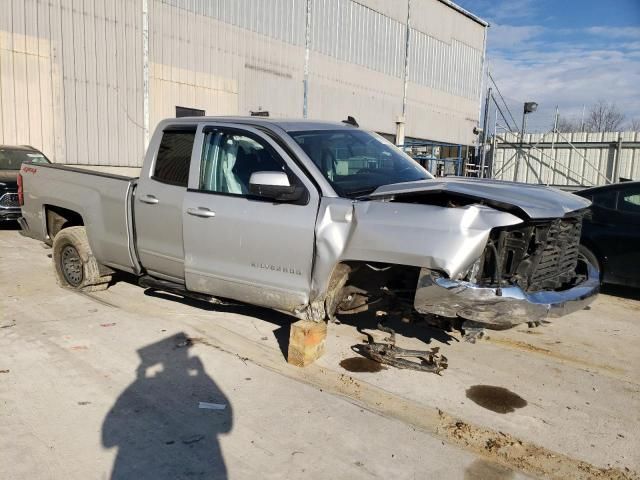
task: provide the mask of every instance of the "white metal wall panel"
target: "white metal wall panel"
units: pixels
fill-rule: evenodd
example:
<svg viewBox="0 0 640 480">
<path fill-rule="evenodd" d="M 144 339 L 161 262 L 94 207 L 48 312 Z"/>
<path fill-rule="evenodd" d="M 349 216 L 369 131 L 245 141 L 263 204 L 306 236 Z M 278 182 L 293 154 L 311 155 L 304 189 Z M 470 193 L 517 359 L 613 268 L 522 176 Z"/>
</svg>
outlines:
<svg viewBox="0 0 640 480">
<path fill-rule="evenodd" d="M 278 40 L 296 45 L 304 45 L 305 23 L 306 0 L 160 0 L 164 3 L 199 15 L 217 19 L 225 23 L 264 35 Z"/>
<path fill-rule="evenodd" d="M 0 22 L 0 142 L 10 144 L 29 144 L 41 149 L 54 160 L 61 163 L 136 166 L 140 164 L 143 148 L 141 105 L 139 101 L 142 72 L 139 54 L 141 42 L 139 0 L 107 0 L 100 2 L 77 0 L 2 0 L 2 14 Z"/>
<path fill-rule="evenodd" d="M 404 57 L 406 25 L 352 0 L 312 0 L 311 49 L 342 61 L 362 66 L 391 76 L 402 78 L 404 70 Z"/>
<path fill-rule="evenodd" d="M 142 0 L 0 0 L 0 143 L 34 144 L 58 162 L 78 164 L 140 166 L 143 157 L 144 139 L 142 32 Z M 152 130 L 160 119 L 175 115 L 175 105 L 204 109 L 209 115 L 242 114 L 262 108 L 277 117 L 298 117 L 302 114 L 307 0 L 149 0 L 149 125 Z M 394 0 L 311 0 L 310 70 L 308 80 L 308 110 L 310 118 L 338 120 L 352 114 L 368 129 L 394 133 L 396 117 L 402 113 L 407 2 Z M 412 0 L 412 20 L 406 136 L 469 144 L 475 139 L 470 131 L 478 116 L 483 27 L 436 0 Z"/>
<path fill-rule="evenodd" d="M 492 170 L 495 178 L 502 180 L 559 185 L 603 185 L 608 183 L 607 178 L 612 179 L 615 164 L 618 163 L 618 177 L 640 180 L 640 133 L 636 132 L 578 132 L 572 133 L 526 134 L 524 138 L 524 154 L 519 148 L 519 137 L 515 134 L 501 134 L 491 155 L 494 160 Z M 618 140 L 621 136 L 623 142 L 619 160 L 617 157 Z M 519 161 L 518 175 L 515 179 L 515 161 Z"/>
<path fill-rule="evenodd" d="M 372 130 L 392 133 L 396 130 L 394 120 L 401 112 L 402 104 L 399 100 L 403 87 L 403 79 L 366 69 L 366 67 L 340 61 L 334 58 L 315 52 L 311 52 L 309 84 L 309 117 L 334 121 L 345 119 L 349 115 L 354 116 L 362 127 Z"/>
<path fill-rule="evenodd" d="M 622 150 L 621 160 L 619 174 L 622 177 L 640 180 L 640 147 L 636 148 L 630 148 Z M 630 142 L 634 141 L 640 143 L 640 132 L 624 132 L 622 135 L 623 142 Z"/>
<path fill-rule="evenodd" d="M 303 78 L 305 2 L 298 0 L 282 0 L 230 2 L 224 1 L 203 3 L 180 0 L 155 0 L 150 2 L 150 52 L 151 58 L 150 125 L 152 129 L 162 118 L 175 115 L 175 105 L 202 109 L 209 115 L 248 115 L 250 111 L 267 110 L 274 116 L 300 116 L 302 111 L 302 82 Z"/>
<path fill-rule="evenodd" d="M 412 28 L 421 32 L 426 33 L 450 45 L 454 39 L 467 45 L 476 46 L 480 49 L 483 44 L 485 30 L 484 26 L 476 22 L 461 14 L 442 2 L 437 0 L 411 0 L 411 24 Z"/>
</svg>

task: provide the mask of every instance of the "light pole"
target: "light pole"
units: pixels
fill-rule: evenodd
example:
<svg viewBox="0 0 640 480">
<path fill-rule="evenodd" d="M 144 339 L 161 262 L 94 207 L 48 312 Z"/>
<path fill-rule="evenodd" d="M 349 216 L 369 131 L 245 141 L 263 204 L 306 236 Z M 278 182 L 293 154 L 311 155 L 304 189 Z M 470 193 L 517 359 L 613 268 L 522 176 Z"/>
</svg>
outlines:
<svg viewBox="0 0 640 480">
<path fill-rule="evenodd" d="M 517 181 L 520 160 L 520 156 L 524 156 L 524 151 L 523 147 L 524 137 L 526 125 L 526 114 L 534 112 L 537 110 L 538 104 L 535 102 L 525 102 L 523 109 L 523 114 L 521 130 L 520 143 L 520 153 L 521 154 L 517 156 L 517 160 L 515 164 L 514 175 L 514 181 Z"/>
</svg>

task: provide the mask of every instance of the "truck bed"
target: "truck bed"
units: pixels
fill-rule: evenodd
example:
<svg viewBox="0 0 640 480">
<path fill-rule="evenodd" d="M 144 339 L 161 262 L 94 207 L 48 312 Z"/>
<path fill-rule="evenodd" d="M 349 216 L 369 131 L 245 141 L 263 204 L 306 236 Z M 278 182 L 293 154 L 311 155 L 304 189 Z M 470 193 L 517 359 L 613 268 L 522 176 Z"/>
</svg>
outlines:
<svg viewBox="0 0 640 480">
<path fill-rule="evenodd" d="M 78 213 L 87 229 L 88 239 L 93 253 L 102 264 L 127 271 L 134 271 L 136 263 L 133 256 L 132 194 L 137 182 L 137 177 L 131 177 L 54 164 L 47 165 L 26 163 L 22 164 L 21 173 L 23 181 L 24 203 L 22 210 L 25 234 L 31 237 L 48 243 L 52 241 L 47 220 L 49 212 L 55 212 L 63 209 Z"/>
</svg>

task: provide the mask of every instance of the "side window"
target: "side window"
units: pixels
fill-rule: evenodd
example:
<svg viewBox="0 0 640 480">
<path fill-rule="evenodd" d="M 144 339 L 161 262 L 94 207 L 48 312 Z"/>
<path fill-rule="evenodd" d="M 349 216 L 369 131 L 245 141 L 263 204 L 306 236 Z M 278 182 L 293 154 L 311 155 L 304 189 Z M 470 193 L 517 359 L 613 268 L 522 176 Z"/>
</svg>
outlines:
<svg viewBox="0 0 640 480">
<path fill-rule="evenodd" d="M 187 130 L 164 130 L 155 164 L 154 172 L 152 178 L 160 182 L 178 186 L 186 187 L 188 183 L 189 168 L 195 136 L 195 128 Z"/>
<path fill-rule="evenodd" d="M 249 182 L 252 172 L 274 171 L 288 172 L 284 162 L 270 146 L 261 140 L 240 132 L 221 129 L 216 129 L 206 133 L 203 149 L 199 189 L 210 192 L 240 195 L 246 195 L 249 191 Z"/>
<path fill-rule="evenodd" d="M 618 209 L 623 212 L 629 212 L 633 213 L 640 214 L 640 189 L 634 189 L 636 190 L 631 190 L 620 192 Z"/>
<path fill-rule="evenodd" d="M 593 204 L 602 208 L 610 209 L 614 210 L 616 207 L 617 191 L 613 190 L 609 190 L 603 192 L 597 193 L 593 195 L 592 200 Z"/>
</svg>

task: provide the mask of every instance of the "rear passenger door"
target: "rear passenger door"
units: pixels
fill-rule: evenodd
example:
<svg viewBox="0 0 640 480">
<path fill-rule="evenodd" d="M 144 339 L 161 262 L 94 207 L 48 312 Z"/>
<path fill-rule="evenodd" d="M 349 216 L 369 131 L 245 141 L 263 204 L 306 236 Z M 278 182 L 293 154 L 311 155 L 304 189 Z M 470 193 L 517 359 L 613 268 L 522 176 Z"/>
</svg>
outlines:
<svg viewBox="0 0 640 480">
<path fill-rule="evenodd" d="M 198 136 L 199 161 L 193 166 L 184 205 L 185 276 L 187 289 L 283 310 L 291 311 L 307 302 L 310 294 L 316 218 L 319 201 L 319 192 L 294 161 L 271 137 L 249 126 L 209 124 Z M 254 172 L 286 172 L 290 185 L 302 185 L 305 190 L 304 198 L 294 203 L 279 203 L 249 194 L 249 179 Z"/>
<path fill-rule="evenodd" d="M 163 278 L 180 282 L 184 280 L 183 214 L 183 204 L 187 188 L 190 164 L 196 131 L 196 126 L 184 126 L 180 125 L 165 128 L 155 157 L 146 178 L 141 178 L 135 195 L 134 207 L 138 254 L 142 264 L 150 274 Z"/>
<path fill-rule="evenodd" d="M 609 267 L 612 275 L 621 283 L 628 283 L 637 284 L 640 280 L 640 274 L 638 270 L 640 266 L 640 185 L 625 185 L 623 182 L 618 190 L 617 208 L 612 217 L 612 230 L 614 237 L 609 248 Z"/>
</svg>

